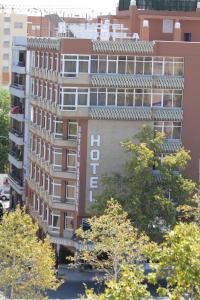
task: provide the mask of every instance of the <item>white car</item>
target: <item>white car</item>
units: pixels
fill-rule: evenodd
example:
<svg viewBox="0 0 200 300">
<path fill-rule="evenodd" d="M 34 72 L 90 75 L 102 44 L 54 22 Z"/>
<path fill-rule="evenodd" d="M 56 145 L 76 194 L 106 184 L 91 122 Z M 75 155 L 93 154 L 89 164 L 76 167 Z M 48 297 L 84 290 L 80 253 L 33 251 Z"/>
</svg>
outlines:
<svg viewBox="0 0 200 300">
<path fill-rule="evenodd" d="M 10 191 L 6 190 L 0 189 L 0 200 L 4 201 L 8 201 L 10 198 Z"/>
</svg>

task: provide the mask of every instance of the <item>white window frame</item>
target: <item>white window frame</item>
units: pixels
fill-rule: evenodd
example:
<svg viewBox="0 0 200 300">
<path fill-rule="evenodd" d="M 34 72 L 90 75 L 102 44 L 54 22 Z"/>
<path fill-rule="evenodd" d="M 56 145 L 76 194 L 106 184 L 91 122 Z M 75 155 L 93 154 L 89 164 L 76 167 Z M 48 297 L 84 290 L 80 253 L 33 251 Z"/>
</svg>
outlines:
<svg viewBox="0 0 200 300">
<path fill-rule="evenodd" d="M 64 213 L 64 230 L 70 231 L 73 232 L 74 230 L 74 228 L 68 228 L 67 225 L 68 222 L 65 221 L 69 220 L 74 221 L 74 216 L 69 216 L 68 213 L 72 214 L 72 212 L 68 212 Z"/>
<path fill-rule="evenodd" d="M 55 212 L 51 211 L 51 222 L 50 226 L 53 232 L 54 231 L 59 231 L 60 227 L 60 214 Z M 58 217 L 59 221 L 58 224 L 59 222 L 59 227 L 55 227 L 53 226 L 54 220 L 53 222 L 54 217 Z"/>
<path fill-rule="evenodd" d="M 68 140 L 77 140 L 78 136 L 78 122 L 76 121 L 68 121 Z M 70 125 L 74 125 L 73 126 L 75 125 L 77 128 L 77 134 L 75 135 L 70 134 Z"/>
<path fill-rule="evenodd" d="M 68 183 L 67 183 L 65 188 L 66 194 L 66 201 L 68 202 L 72 202 L 72 203 L 76 202 L 76 182 L 74 182 L 73 186 L 71 182 L 70 184 Z M 74 190 L 74 197 L 72 198 L 68 196 L 68 188 L 73 188 Z"/>
<path fill-rule="evenodd" d="M 70 151 L 72 150 L 68 151 L 67 152 L 67 169 L 71 172 L 76 172 L 77 168 L 77 152 L 75 151 Z M 75 159 L 75 166 L 70 166 L 69 163 L 70 157 L 74 157 Z"/>
</svg>

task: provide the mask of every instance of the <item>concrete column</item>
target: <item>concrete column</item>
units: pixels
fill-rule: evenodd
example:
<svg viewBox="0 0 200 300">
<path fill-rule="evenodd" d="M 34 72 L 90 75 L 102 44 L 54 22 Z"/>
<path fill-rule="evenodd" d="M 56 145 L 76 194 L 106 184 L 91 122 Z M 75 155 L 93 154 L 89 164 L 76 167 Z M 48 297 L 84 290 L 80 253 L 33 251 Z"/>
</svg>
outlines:
<svg viewBox="0 0 200 300">
<path fill-rule="evenodd" d="M 130 16 L 129 31 L 129 33 L 132 37 L 133 33 L 137 32 L 136 23 L 137 9 L 136 2 L 135 0 L 131 0 L 129 8 Z"/>
<path fill-rule="evenodd" d="M 99 16 L 97 19 L 98 26 L 97 31 L 97 40 L 100 40 L 101 38 L 101 19 Z"/>
<path fill-rule="evenodd" d="M 200 1 L 197 2 L 197 7 L 196 11 L 199 15 L 200 13 Z"/>
<path fill-rule="evenodd" d="M 174 33 L 173 40 L 176 41 L 181 41 L 181 25 L 179 21 L 176 21 L 174 27 Z"/>
<path fill-rule="evenodd" d="M 114 20 L 110 19 L 109 32 L 109 40 L 113 41 L 111 40 L 113 40 L 113 35 L 112 37 L 113 31 L 113 21 Z"/>
<path fill-rule="evenodd" d="M 149 41 L 149 21 L 147 20 L 143 20 L 142 23 L 141 34 L 140 39 L 145 41 Z"/>
</svg>

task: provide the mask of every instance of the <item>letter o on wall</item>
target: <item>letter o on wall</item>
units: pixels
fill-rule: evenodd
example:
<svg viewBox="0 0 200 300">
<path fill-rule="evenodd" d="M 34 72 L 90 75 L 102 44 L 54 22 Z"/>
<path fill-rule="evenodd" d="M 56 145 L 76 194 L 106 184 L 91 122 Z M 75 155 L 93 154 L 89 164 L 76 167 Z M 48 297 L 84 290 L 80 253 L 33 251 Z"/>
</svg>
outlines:
<svg viewBox="0 0 200 300">
<path fill-rule="evenodd" d="M 90 157 L 92 161 L 98 161 L 100 158 L 100 151 L 98 150 L 91 150 Z"/>
</svg>

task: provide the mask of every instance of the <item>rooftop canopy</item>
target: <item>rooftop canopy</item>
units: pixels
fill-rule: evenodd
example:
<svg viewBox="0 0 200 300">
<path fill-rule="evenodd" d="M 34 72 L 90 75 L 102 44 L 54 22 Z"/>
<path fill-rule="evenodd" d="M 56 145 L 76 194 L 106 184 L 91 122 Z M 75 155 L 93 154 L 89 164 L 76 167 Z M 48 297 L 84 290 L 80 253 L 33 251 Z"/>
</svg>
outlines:
<svg viewBox="0 0 200 300">
<path fill-rule="evenodd" d="M 180 11 L 195 11 L 197 7 L 197 0 L 136 0 L 136 4 L 138 9 L 157 10 Z M 119 0 L 119 10 L 121 11 L 130 9 L 129 8 L 131 0 Z"/>
</svg>

